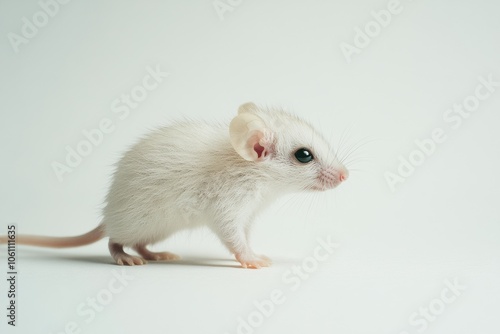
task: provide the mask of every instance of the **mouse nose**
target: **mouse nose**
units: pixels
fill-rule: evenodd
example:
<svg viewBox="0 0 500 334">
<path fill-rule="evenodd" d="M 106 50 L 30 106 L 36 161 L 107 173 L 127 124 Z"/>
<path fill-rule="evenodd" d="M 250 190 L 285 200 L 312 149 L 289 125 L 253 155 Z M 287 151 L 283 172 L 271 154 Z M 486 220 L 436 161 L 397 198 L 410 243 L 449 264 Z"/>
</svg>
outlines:
<svg viewBox="0 0 500 334">
<path fill-rule="evenodd" d="M 346 172 L 340 172 L 339 175 L 339 181 L 341 182 L 345 181 L 348 177 L 348 173 Z"/>
<path fill-rule="evenodd" d="M 334 188 L 340 184 L 347 179 L 349 175 L 348 171 L 344 168 L 329 168 L 322 170 L 322 171 L 319 178 L 321 183 L 325 190 Z"/>
</svg>

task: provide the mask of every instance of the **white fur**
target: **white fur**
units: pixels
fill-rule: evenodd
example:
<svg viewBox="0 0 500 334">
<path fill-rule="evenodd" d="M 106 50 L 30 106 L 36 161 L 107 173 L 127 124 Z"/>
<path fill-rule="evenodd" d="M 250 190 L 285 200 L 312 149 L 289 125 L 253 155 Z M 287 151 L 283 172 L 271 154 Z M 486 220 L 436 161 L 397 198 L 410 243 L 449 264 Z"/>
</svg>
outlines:
<svg viewBox="0 0 500 334">
<path fill-rule="evenodd" d="M 216 233 L 231 252 L 251 257 L 253 253 L 248 243 L 248 234 L 255 216 L 282 194 L 296 191 L 333 188 L 341 182 L 332 179 L 341 172 L 347 174 L 346 168 L 342 166 L 326 141 L 308 123 L 280 110 L 261 110 L 251 103 L 240 107 L 240 112 L 256 114 L 265 125 L 261 132 L 270 155 L 259 161 L 247 161 L 238 154 L 230 143 L 229 124 L 212 124 L 188 121 L 158 129 L 144 138 L 127 152 L 118 164 L 104 210 L 103 226 L 111 241 L 130 247 L 140 244 L 145 245 L 158 242 L 181 230 L 207 225 Z M 301 147 L 311 148 L 316 159 L 308 164 L 301 164 L 294 158 L 294 152 Z"/>
</svg>

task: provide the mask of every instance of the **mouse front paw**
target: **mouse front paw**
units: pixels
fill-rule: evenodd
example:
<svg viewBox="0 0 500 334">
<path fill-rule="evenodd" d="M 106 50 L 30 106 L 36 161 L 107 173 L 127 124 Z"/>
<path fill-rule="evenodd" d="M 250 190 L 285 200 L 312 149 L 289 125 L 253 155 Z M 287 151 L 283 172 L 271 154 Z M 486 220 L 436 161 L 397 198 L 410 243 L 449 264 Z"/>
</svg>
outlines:
<svg viewBox="0 0 500 334">
<path fill-rule="evenodd" d="M 243 268 L 258 269 L 270 266 L 272 262 L 268 257 L 262 255 L 260 256 L 254 255 L 250 256 L 246 256 L 241 254 L 236 254 L 235 256 L 238 262 L 240 262 L 240 263 Z"/>
</svg>

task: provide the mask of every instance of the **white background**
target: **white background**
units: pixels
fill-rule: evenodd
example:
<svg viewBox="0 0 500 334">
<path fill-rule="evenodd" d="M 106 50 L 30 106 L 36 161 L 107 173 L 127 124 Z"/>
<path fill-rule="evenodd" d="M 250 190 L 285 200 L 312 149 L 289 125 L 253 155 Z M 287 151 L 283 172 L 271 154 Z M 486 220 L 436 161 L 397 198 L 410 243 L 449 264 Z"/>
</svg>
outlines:
<svg viewBox="0 0 500 334">
<path fill-rule="evenodd" d="M 500 4 L 495 0 L 463 1 L 400 0 L 401 11 L 348 62 L 339 45 L 344 42 L 353 45 L 356 27 L 363 29 L 374 17 L 369 13 L 387 8 L 388 1 L 243 1 L 219 16 L 211 1 L 106 1 L 92 4 L 76 0 L 64 5 L 16 53 L 8 37 L 10 32 L 21 36 L 24 16 L 33 23 L 33 16 L 42 9 L 36 1 L 0 1 L 0 63 L 1 235 L 15 222 L 19 233 L 65 236 L 84 233 L 97 225 L 114 164 L 128 147 L 149 130 L 183 117 L 229 122 L 240 104 L 250 100 L 260 104 L 282 106 L 314 123 L 336 147 L 346 152 L 361 142 L 349 181 L 333 191 L 314 195 L 297 195 L 281 199 L 259 218 L 253 238 L 254 249 L 273 258 L 274 266 L 260 270 L 242 270 L 208 230 L 181 234 L 154 247 L 182 254 L 183 262 L 124 268 L 133 279 L 89 322 L 75 310 L 89 298 L 108 296 L 105 289 L 121 268 L 112 264 L 105 240 L 79 249 L 52 250 L 18 247 L 18 327 L 6 326 L 7 281 L 0 279 L 1 333 L 64 333 L 66 325 L 75 322 L 80 333 L 237 333 L 238 318 L 258 317 L 254 302 L 267 299 L 276 288 L 284 293 L 285 302 L 274 306 L 274 313 L 253 329 L 255 333 L 499 333 L 500 217 L 499 207 L 500 183 L 499 120 L 500 86 L 456 129 L 442 119 L 445 111 L 474 94 L 480 76 L 500 82 Z M 55 161 L 64 162 L 67 146 L 74 147 L 85 138 L 81 131 L 96 128 L 103 118 L 111 119 L 116 128 L 60 183 L 50 165 Z M 442 128 L 447 138 L 392 192 L 384 176 L 386 172 L 397 173 L 400 155 L 406 158 L 417 149 L 415 141 L 429 138 L 434 128 Z M 111 110 L 111 102 L 140 85 L 149 65 L 170 75 L 123 121 Z M 326 240 L 328 236 L 341 245 L 296 288 L 282 277 L 294 266 L 309 263 L 320 238 Z M 447 279 L 467 287 L 430 322 L 420 316 L 421 308 L 437 307 Z M 7 272 L 6 247 L 1 247 L 1 272 Z M 416 311 L 420 325 L 408 321 Z"/>
</svg>

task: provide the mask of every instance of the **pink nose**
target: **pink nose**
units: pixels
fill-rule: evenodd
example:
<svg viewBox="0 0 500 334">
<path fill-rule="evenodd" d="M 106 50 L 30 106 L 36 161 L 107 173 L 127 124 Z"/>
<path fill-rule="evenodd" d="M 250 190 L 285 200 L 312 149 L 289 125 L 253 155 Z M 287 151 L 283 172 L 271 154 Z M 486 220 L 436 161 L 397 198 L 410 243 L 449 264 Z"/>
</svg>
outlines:
<svg viewBox="0 0 500 334">
<path fill-rule="evenodd" d="M 340 173 L 339 178 L 340 182 L 342 182 L 346 180 L 347 179 L 347 175 L 343 173 Z"/>
</svg>

